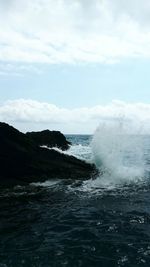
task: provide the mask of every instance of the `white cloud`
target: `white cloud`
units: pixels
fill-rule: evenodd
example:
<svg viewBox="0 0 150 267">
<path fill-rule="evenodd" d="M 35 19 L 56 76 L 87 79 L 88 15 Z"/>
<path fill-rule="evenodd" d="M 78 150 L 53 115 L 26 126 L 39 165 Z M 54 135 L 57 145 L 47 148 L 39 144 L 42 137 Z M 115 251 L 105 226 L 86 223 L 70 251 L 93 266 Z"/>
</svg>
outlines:
<svg viewBox="0 0 150 267">
<path fill-rule="evenodd" d="M 71 1 L 67 0 L 6 0 L 0 2 L 0 61 L 35 63 L 46 63 L 50 64 L 59 63 L 74 63 L 78 62 L 89 63 L 115 63 L 123 58 L 150 57 L 150 4 L 148 0 L 121 0 L 75 0 Z"/>
<path fill-rule="evenodd" d="M 19 64 L 7 63 L 1 62 L 0 65 L 0 76 L 5 76 L 9 77 L 14 76 L 23 76 L 24 73 L 29 73 L 31 72 L 38 75 L 42 74 L 42 70 L 40 69 L 36 66 L 29 64 Z"/>
<path fill-rule="evenodd" d="M 0 121 L 5 121 L 24 131 L 39 129 L 38 130 L 49 128 L 50 129 L 55 129 L 63 131 L 65 133 L 93 133 L 96 128 L 100 122 L 110 121 L 114 120 L 127 121 L 133 121 L 141 125 L 141 133 L 150 133 L 150 104 L 138 103 L 127 103 L 120 101 L 116 100 L 106 105 L 100 105 L 93 107 L 88 107 L 72 109 L 60 108 L 54 105 L 48 103 L 44 103 L 32 100 L 18 99 L 19 100 L 8 101 L 0 105 Z"/>
</svg>

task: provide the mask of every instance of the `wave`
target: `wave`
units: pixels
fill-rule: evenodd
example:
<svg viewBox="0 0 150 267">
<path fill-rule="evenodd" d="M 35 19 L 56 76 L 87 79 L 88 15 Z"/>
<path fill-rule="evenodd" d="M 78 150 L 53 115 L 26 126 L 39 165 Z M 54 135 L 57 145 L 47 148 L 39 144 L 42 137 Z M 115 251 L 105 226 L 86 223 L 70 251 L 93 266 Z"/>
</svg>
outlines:
<svg viewBox="0 0 150 267">
<path fill-rule="evenodd" d="M 94 160 L 96 165 L 101 171 L 103 180 L 106 179 L 112 182 L 116 183 L 124 181 L 135 181 L 140 180 L 144 177 L 145 171 L 144 147 L 143 136 L 140 131 L 140 127 L 135 127 L 135 123 L 131 122 L 122 121 L 118 120 L 119 121 L 107 122 L 100 124 L 95 133 L 92 142 L 92 148 Z"/>
<path fill-rule="evenodd" d="M 91 191 L 107 189 L 111 189 L 115 187 L 124 185 L 129 184 L 137 183 L 139 184 L 145 182 L 149 176 L 150 172 L 149 164 L 148 163 L 150 143 L 149 136 L 146 137 L 143 133 L 142 128 L 143 130 L 142 124 L 132 121 L 128 121 L 124 119 L 120 118 L 118 120 L 112 121 L 108 121 L 102 122 L 96 130 L 91 141 L 91 137 L 86 145 L 80 144 L 75 144 L 71 146 L 69 150 L 64 152 L 57 148 L 52 148 L 62 153 L 75 156 L 80 159 L 82 159 L 90 162 L 94 162 L 97 167 L 100 171 L 100 175 L 96 179 L 88 180 L 82 183 L 77 189 L 85 191 Z"/>
<path fill-rule="evenodd" d="M 52 149 L 64 154 L 65 154 L 77 157 L 78 159 L 85 160 L 89 162 L 91 162 L 93 157 L 92 156 L 91 146 L 79 144 L 73 144 L 75 145 L 71 145 L 69 149 L 65 151 L 60 149 L 61 148 L 54 147 L 50 148 L 46 146 L 40 146 L 51 150 L 52 150 Z"/>
</svg>

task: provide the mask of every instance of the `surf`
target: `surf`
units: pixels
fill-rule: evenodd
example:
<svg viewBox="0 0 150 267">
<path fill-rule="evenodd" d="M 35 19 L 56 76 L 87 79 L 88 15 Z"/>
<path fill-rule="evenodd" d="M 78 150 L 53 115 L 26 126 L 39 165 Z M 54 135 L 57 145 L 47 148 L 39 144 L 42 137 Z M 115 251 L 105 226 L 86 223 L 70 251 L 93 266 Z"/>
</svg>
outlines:
<svg viewBox="0 0 150 267">
<path fill-rule="evenodd" d="M 145 182 L 146 178 L 146 165 L 144 143 L 145 137 L 143 132 L 143 128 L 141 123 L 131 120 L 127 120 L 123 118 L 117 118 L 119 119 L 112 120 L 102 121 L 97 128 L 94 134 L 90 145 L 92 154 L 92 159 L 98 169 L 100 174 L 96 179 L 83 182 L 81 190 L 86 191 L 95 191 L 103 189 L 110 189 L 123 186 L 129 184 Z"/>
</svg>

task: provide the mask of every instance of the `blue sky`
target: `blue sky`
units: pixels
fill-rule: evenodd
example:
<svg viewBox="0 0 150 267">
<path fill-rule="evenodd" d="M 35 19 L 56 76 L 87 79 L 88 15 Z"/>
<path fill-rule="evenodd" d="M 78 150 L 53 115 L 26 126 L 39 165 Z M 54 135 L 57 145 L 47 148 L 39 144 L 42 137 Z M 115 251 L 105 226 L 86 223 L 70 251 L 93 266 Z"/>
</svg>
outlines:
<svg viewBox="0 0 150 267">
<path fill-rule="evenodd" d="M 76 0 L 72 1 L 66 0 L 9 0 L 0 2 L 0 90 L 0 120 L 10 123 L 22 130 L 50 128 L 57 129 L 67 133 L 92 133 L 96 128 L 101 120 L 105 118 L 110 119 L 121 116 L 126 118 L 139 120 L 146 124 L 150 118 L 150 77 L 149 73 L 150 65 L 150 5 L 148 0 L 121 0 Z"/>
<path fill-rule="evenodd" d="M 115 99 L 130 102 L 142 102 L 149 103 L 150 95 L 150 74 L 149 76 L 150 62 L 147 60 L 124 60 L 124 62 L 120 62 L 112 65 L 94 64 L 78 65 L 62 65 L 44 66 L 39 64 L 37 67 L 40 73 L 36 73 L 34 70 L 30 71 L 20 71 L 18 76 L 14 75 L 11 76 L 7 75 L 1 76 L 0 81 L 1 102 L 20 98 L 33 99 L 40 101 L 52 103 L 61 107 L 74 108 L 85 106 L 89 107 L 101 104 L 106 104 Z"/>
</svg>

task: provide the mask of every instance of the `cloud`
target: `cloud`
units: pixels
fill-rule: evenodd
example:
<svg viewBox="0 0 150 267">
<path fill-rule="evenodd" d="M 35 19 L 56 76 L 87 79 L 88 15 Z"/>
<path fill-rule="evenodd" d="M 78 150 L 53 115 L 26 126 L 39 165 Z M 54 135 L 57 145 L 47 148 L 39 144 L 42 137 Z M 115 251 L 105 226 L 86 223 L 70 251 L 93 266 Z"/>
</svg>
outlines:
<svg viewBox="0 0 150 267">
<path fill-rule="evenodd" d="M 99 124 L 101 122 L 116 120 L 125 121 L 133 121 L 141 125 L 141 133 L 150 133 L 150 104 L 138 103 L 127 103 L 120 101 L 116 100 L 106 105 L 100 105 L 92 107 L 77 108 L 73 109 L 61 108 L 56 106 L 52 104 L 40 102 L 32 100 L 19 99 L 5 102 L 0 105 L 0 121 L 4 121 L 12 124 L 20 129 L 24 131 L 37 129 L 39 130 L 47 128 L 60 130 L 66 133 L 93 133 L 96 128 Z"/>
<path fill-rule="evenodd" d="M 38 75 L 42 74 L 42 70 L 37 67 L 37 66 L 30 64 L 19 64 L 7 63 L 1 62 L 0 65 L 0 76 L 5 76 L 9 77 L 14 76 L 21 76 L 19 77 L 23 76 L 24 73 L 29 73 L 31 72 Z"/>
<path fill-rule="evenodd" d="M 150 4 L 148 0 L 139 1 L 135 0 L 130 1 L 126 0 L 118 1 L 120 0 L 76 0 L 72 1 L 66 0 L 9 0 L 0 2 L 0 26 L 0 60 L 4 62 L 39 63 L 54 64 L 67 63 L 71 64 L 78 63 L 114 63 L 119 61 L 124 58 L 150 57 Z"/>
</svg>

